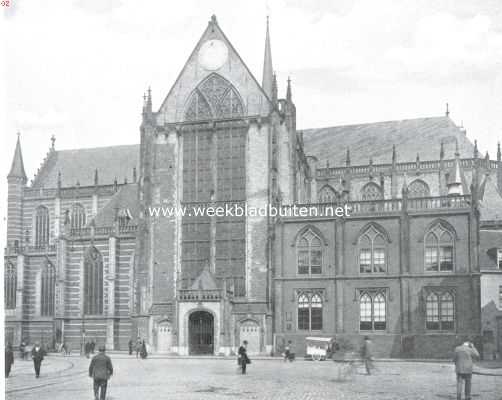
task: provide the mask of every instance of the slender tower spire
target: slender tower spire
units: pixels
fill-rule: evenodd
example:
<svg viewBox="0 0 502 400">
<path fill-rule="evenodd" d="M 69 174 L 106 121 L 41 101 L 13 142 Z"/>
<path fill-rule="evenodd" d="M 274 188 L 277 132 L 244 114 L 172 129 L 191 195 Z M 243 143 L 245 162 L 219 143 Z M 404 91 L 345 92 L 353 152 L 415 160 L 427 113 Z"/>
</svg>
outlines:
<svg viewBox="0 0 502 400">
<path fill-rule="evenodd" d="M 269 18 L 267 15 L 266 30 L 265 48 L 264 59 L 263 71 L 262 82 L 262 87 L 269 99 L 272 99 L 273 91 L 273 72 L 272 57 L 270 40 L 269 25 Z"/>
<path fill-rule="evenodd" d="M 10 171 L 7 178 L 21 178 L 25 183 L 27 179 L 25 171 L 21 148 L 20 139 L 20 134 L 18 133 L 17 141 L 13 159 Z"/>
</svg>

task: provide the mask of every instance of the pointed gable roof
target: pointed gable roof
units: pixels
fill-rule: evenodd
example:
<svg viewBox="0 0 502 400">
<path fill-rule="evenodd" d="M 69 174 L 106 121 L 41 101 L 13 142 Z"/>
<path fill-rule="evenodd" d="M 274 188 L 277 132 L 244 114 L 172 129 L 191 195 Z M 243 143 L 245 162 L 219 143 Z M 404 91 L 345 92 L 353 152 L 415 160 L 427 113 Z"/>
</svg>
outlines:
<svg viewBox="0 0 502 400">
<path fill-rule="evenodd" d="M 20 142 L 20 135 L 18 134 L 14 155 L 10 171 L 7 178 L 20 178 L 26 181 L 27 179 L 25 171 Z"/>
<path fill-rule="evenodd" d="M 191 53 L 176 80 L 161 105 L 157 114 L 157 123 L 161 125 L 167 123 L 180 122 L 184 120 L 184 112 L 189 98 L 194 89 L 212 73 L 220 75 L 232 84 L 244 101 L 247 115 L 268 115 L 270 108 L 270 101 L 267 95 L 252 73 L 221 29 L 214 14 L 207 27 Z M 208 40 L 218 40 L 224 43 L 228 51 L 227 59 L 221 67 L 214 69 L 208 69 L 201 65 L 199 58 L 199 50 Z"/>
<path fill-rule="evenodd" d="M 213 275 L 209 269 L 207 265 L 193 283 L 191 287 L 192 290 L 217 290 L 218 288 L 215 280 Z"/>
</svg>

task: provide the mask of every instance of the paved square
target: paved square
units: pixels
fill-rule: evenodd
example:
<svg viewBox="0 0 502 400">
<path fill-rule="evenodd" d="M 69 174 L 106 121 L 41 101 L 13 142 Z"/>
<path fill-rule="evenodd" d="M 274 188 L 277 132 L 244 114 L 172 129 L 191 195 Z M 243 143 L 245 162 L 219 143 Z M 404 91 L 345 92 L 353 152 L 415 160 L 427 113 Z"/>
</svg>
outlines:
<svg viewBox="0 0 502 400">
<path fill-rule="evenodd" d="M 374 375 L 366 376 L 362 365 L 358 365 L 351 371 L 348 365 L 329 361 L 321 362 L 298 361 L 287 363 L 274 359 L 253 361 L 246 376 L 238 374 L 235 359 L 180 359 L 152 358 L 141 360 L 121 354 L 112 356 L 115 372 L 109 383 L 108 399 L 133 400 L 144 399 L 215 400 L 226 399 L 271 399 L 276 400 L 341 399 L 373 400 L 388 399 L 455 399 L 455 377 L 452 365 L 446 363 L 376 362 L 378 369 Z M 12 375 L 7 381 L 7 399 L 40 400 L 92 399 L 92 381 L 87 374 L 89 360 L 77 357 L 48 356 L 44 362 L 40 379 L 35 379 L 31 362 L 16 360 Z M 473 399 L 502 400 L 502 376 L 473 375 Z M 501 374 L 501 369 L 486 372 Z"/>
</svg>

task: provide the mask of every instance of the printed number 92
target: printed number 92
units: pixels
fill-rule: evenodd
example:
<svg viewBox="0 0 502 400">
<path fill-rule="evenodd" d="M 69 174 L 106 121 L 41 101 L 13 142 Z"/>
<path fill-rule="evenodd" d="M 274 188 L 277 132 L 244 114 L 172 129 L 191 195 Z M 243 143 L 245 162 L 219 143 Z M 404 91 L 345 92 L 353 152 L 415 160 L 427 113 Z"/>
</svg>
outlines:
<svg viewBox="0 0 502 400">
<path fill-rule="evenodd" d="M 0 3 L 1 6 L 4 7 L 9 7 L 10 5 L 10 1 L 8 0 L 2 0 Z"/>
</svg>

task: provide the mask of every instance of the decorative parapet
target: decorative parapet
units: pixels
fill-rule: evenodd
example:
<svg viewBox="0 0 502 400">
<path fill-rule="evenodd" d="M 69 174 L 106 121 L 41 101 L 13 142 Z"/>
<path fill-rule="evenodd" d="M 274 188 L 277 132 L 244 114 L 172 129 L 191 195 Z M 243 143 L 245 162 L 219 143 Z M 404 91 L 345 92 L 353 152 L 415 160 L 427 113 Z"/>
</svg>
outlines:
<svg viewBox="0 0 502 400">
<path fill-rule="evenodd" d="M 74 228 L 70 229 L 69 236 L 75 238 L 85 238 L 93 236 L 99 236 L 108 237 L 116 233 L 126 236 L 129 234 L 136 233 L 138 229 L 138 225 L 126 224 L 128 225 L 118 226 L 118 230 L 115 226 L 97 227 L 86 227 L 78 229 Z"/>
<path fill-rule="evenodd" d="M 392 163 L 380 164 L 367 165 L 320 168 L 316 169 L 316 179 L 327 179 L 342 176 L 349 170 L 352 176 L 363 175 L 368 175 L 370 171 L 374 174 L 382 173 L 386 174 L 390 174 L 393 166 Z M 399 173 L 407 173 L 417 171 L 424 172 L 434 172 L 440 170 L 441 160 L 433 160 L 431 161 L 419 161 L 400 163 L 396 163 L 395 170 Z M 481 167 L 496 170 L 498 167 L 498 161 L 470 158 L 461 160 L 461 167 L 465 169 L 473 169 L 477 161 Z M 448 170 L 452 168 L 455 160 L 442 160 L 443 168 Z"/>
<path fill-rule="evenodd" d="M 15 256 L 21 254 L 31 254 L 29 255 L 38 254 L 51 254 L 56 253 L 56 247 L 55 243 L 50 245 L 32 246 L 23 246 L 9 245 L 5 247 L 4 252 L 5 256 Z"/>
<path fill-rule="evenodd" d="M 24 199 L 38 199 L 53 198 L 57 197 L 59 189 L 59 197 L 64 198 L 87 197 L 91 197 L 95 194 L 102 196 L 113 196 L 116 192 L 114 183 L 110 185 L 94 186 L 86 186 L 59 188 L 61 189 L 53 188 L 24 188 Z M 126 184 L 125 183 L 116 185 L 120 187 Z"/>
<path fill-rule="evenodd" d="M 178 292 L 178 300 L 186 302 L 201 302 L 216 301 L 220 301 L 223 297 L 222 290 L 219 289 L 209 290 L 181 289 Z"/>
</svg>

